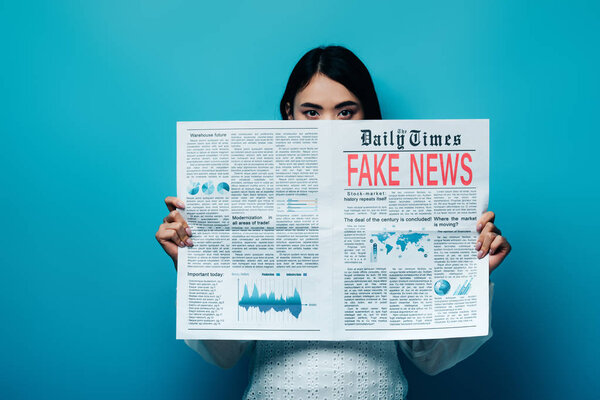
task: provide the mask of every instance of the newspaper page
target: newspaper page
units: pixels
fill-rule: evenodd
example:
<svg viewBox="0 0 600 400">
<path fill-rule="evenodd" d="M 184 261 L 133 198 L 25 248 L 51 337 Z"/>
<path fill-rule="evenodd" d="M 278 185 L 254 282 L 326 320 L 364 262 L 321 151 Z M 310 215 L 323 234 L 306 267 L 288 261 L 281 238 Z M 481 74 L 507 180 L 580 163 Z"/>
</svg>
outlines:
<svg viewBox="0 0 600 400">
<path fill-rule="evenodd" d="M 187 204 L 183 214 L 193 232 L 194 247 L 179 249 L 177 293 L 177 339 L 294 340 L 395 340 L 479 336 L 488 334 L 488 258 L 477 259 L 475 223 L 487 208 L 489 171 L 489 120 L 400 120 L 310 121 L 287 121 L 178 122 L 177 129 L 177 195 Z"/>
</svg>

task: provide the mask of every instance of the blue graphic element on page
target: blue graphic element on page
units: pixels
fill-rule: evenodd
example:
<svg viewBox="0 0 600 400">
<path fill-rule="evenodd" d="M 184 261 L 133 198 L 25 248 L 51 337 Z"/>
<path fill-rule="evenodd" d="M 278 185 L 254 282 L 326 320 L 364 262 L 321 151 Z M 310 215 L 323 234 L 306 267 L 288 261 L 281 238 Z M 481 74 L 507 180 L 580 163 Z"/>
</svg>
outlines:
<svg viewBox="0 0 600 400">
<path fill-rule="evenodd" d="M 470 291 L 471 285 L 473 278 L 467 280 L 454 291 L 453 295 L 466 295 Z"/>
<path fill-rule="evenodd" d="M 403 253 L 412 249 L 423 254 L 423 257 L 428 257 L 428 254 L 425 248 L 424 241 L 429 241 L 429 234 L 413 232 L 403 233 L 392 231 L 379 232 L 371 235 L 376 239 L 371 239 L 371 243 L 380 245 L 385 255 L 396 252 L 398 253 L 398 258 L 402 257 L 402 253 Z M 376 259 L 376 249 L 374 246 L 370 256 L 372 260 Z"/>
<path fill-rule="evenodd" d="M 288 198 L 286 204 L 287 202 L 287 212 L 295 212 L 293 213 L 302 212 L 315 212 L 318 210 L 317 205 L 317 199 L 305 198 Z"/>
<path fill-rule="evenodd" d="M 197 195 L 200 189 L 200 184 L 197 182 L 190 182 L 190 184 L 188 186 L 188 193 L 191 195 Z"/>
<path fill-rule="evenodd" d="M 260 295 L 255 284 L 251 296 L 249 293 L 247 284 L 245 284 L 242 298 L 239 301 L 239 306 L 244 308 L 247 310 L 251 307 L 257 307 L 261 312 L 265 313 L 272 309 L 277 312 L 281 312 L 288 310 L 297 319 L 302 310 L 302 305 L 300 295 L 296 289 L 294 289 L 294 296 L 284 297 L 282 294 L 278 299 L 272 291 L 268 295 L 264 293 Z"/>
<path fill-rule="evenodd" d="M 377 262 L 377 245 L 378 244 L 374 243 L 372 244 L 371 261 L 372 262 Z"/>
<path fill-rule="evenodd" d="M 210 195 L 214 192 L 215 188 L 213 183 L 212 181 L 208 181 L 202 185 L 202 192 L 205 194 Z"/>
<path fill-rule="evenodd" d="M 222 182 L 217 185 L 217 189 L 218 193 L 223 194 L 225 194 L 229 192 L 230 191 L 230 187 L 228 183 L 224 182 Z"/>
<path fill-rule="evenodd" d="M 451 287 L 450 283 L 447 281 L 443 279 L 437 281 L 434 285 L 434 290 L 438 295 L 443 296 L 447 294 Z"/>
</svg>

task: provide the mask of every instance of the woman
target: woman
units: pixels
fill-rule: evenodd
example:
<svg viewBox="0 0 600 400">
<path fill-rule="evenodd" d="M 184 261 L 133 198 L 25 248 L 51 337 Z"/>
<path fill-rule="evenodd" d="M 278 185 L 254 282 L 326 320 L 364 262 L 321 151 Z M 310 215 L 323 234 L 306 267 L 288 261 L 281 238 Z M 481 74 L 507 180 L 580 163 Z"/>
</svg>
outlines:
<svg viewBox="0 0 600 400">
<path fill-rule="evenodd" d="M 250 382 L 244 398 L 346 398 L 353 395 L 359 398 L 406 398 L 407 385 L 398 359 L 398 348 L 425 373 L 434 375 L 452 366 L 477 350 L 492 335 L 491 326 L 489 336 L 432 340 L 340 342 L 292 341 L 212 341 L 187 340 L 187 344 L 210 362 L 224 368 L 233 367 L 245 352 L 252 352 Z M 280 104 L 282 119 L 381 119 L 380 107 L 370 74 L 362 62 L 350 50 L 337 46 L 312 49 L 302 57 L 292 72 Z M 165 202 L 170 211 L 155 236 L 177 266 L 178 247 L 192 246 L 192 232 L 177 209 L 184 209 L 184 204 L 175 197 L 166 197 Z M 485 212 L 477 223 L 477 231 L 481 233 L 475 245 L 480 259 L 489 253 L 490 273 L 500 264 L 510 251 L 510 245 L 494 224 L 494 212 Z M 490 282 L 490 298 L 494 287 Z"/>
</svg>

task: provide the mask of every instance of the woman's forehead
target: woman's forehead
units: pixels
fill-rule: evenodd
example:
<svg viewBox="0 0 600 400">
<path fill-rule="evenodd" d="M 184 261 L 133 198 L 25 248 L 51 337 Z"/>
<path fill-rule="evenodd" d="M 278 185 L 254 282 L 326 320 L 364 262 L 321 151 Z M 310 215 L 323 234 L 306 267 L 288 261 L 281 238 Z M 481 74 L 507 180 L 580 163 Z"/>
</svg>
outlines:
<svg viewBox="0 0 600 400">
<path fill-rule="evenodd" d="M 353 101 L 357 103 L 360 103 L 357 97 L 342 84 L 333 80 L 322 74 L 316 74 L 309 82 L 307 86 L 296 94 L 294 105 L 299 105 L 306 103 L 318 104 L 325 108 L 334 107 L 338 104 L 348 101 Z"/>
</svg>

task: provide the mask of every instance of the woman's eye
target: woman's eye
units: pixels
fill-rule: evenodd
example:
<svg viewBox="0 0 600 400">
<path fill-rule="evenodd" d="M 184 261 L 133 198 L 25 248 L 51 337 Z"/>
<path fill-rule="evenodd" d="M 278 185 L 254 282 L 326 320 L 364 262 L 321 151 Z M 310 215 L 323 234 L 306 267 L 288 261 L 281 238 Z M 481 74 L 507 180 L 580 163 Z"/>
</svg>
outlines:
<svg viewBox="0 0 600 400">
<path fill-rule="evenodd" d="M 351 117 L 353 115 L 352 111 L 348 110 L 342 110 L 339 114 L 340 116 L 345 118 L 347 117 Z"/>
<path fill-rule="evenodd" d="M 307 110 L 309 111 L 305 111 L 305 115 L 307 115 L 309 117 L 317 117 L 319 114 L 314 110 Z"/>
</svg>

